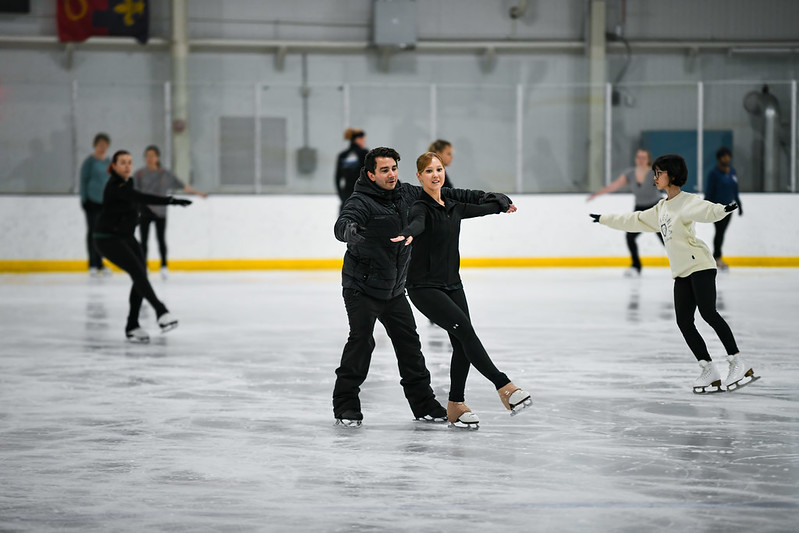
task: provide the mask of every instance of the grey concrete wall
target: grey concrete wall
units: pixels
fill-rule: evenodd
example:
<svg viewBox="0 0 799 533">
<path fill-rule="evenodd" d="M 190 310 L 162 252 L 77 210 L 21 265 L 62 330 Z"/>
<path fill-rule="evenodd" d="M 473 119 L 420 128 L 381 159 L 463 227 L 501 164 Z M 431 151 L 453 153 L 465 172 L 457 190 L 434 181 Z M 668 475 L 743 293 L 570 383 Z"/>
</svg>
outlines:
<svg viewBox="0 0 799 533">
<path fill-rule="evenodd" d="M 585 190 L 587 130 L 587 64 L 581 52 L 553 52 L 498 55 L 493 69 L 486 69 L 476 54 L 399 53 L 390 59 L 388 72 L 382 72 L 377 54 L 309 54 L 310 144 L 320 152 L 316 172 L 298 176 L 293 155 L 302 144 L 301 57 L 290 52 L 282 70 L 276 68 L 272 53 L 194 51 L 190 57 L 192 161 L 192 182 L 199 188 L 215 191 L 225 170 L 219 168 L 219 116 L 253 116 L 258 89 L 262 115 L 286 117 L 288 125 L 289 187 L 265 191 L 331 193 L 334 156 L 346 146 L 340 136 L 347 124 L 366 128 L 370 146 L 393 145 L 403 154 L 403 179 L 412 179 L 413 158 L 426 148 L 433 134 L 453 141 L 456 158 L 450 171 L 459 186 L 514 190 L 516 175 L 516 87 L 522 84 L 523 184 L 525 192 L 564 192 Z M 77 48 L 69 67 L 62 47 L 0 48 L 0 192 L 70 192 L 78 163 L 90 152 L 93 133 L 108 130 L 115 148 L 131 149 L 139 163 L 144 145 L 166 143 L 164 85 L 169 78 L 169 53 L 156 47 L 117 51 Z M 666 52 L 635 50 L 622 83 L 623 104 L 613 108 L 612 175 L 629 165 L 642 130 L 696 127 L 696 81 L 706 81 L 705 127 L 734 130 L 735 163 L 745 189 L 757 180 L 756 132 L 741 103 L 744 95 L 769 80 L 782 105 L 786 134 L 790 107 L 789 81 L 799 79 L 799 54 L 762 56 L 701 52 L 694 57 L 685 50 Z M 217 2 L 198 0 L 189 3 L 191 38 L 254 39 L 369 40 L 371 24 L 370 0 L 325 1 Z M 629 38 L 726 39 L 790 39 L 799 13 L 799 2 L 772 0 L 764 2 L 658 2 L 644 0 L 626 3 L 625 33 Z M 507 15 L 512 1 L 444 0 L 417 3 L 419 39 L 583 39 L 584 2 L 531 1 L 525 17 L 513 22 Z M 54 3 L 34 0 L 32 15 L 0 17 L 0 35 L 54 35 Z M 168 37 L 169 13 L 164 3 L 152 2 L 152 35 Z M 609 55 L 609 76 L 613 79 L 625 62 L 624 54 L 615 47 Z M 609 2 L 608 29 L 619 23 L 621 2 Z M 430 84 L 436 84 L 436 115 L 431 117 Z M 78 85 L 74 126 L 71 105 L 73 81 Z M 345 120 L 344 85 L 349 86 L 349 121 Z M 782 162 L 787 176 L 787 138 Z"/>
</svg>

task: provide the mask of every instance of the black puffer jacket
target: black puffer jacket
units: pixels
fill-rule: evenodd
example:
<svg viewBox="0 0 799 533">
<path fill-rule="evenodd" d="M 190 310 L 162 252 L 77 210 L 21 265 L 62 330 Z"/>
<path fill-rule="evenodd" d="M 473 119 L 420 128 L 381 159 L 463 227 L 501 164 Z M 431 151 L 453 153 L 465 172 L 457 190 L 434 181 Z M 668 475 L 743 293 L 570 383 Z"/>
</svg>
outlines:
<svg viewBox="0 0 799 533">
<path fill-rule="evenodd" d="M 142 204 L 167 205 L 172 202 L 172 197 L 157 196 L 140 192 L 134 188 L 132 179 L 126 180 L 113 171 L 104 189 L 103 200 L 103 205 L 96 228 L 96 233 L 100 233 L 124 236 L 133 236 L 135 228 L 139 221 L 139 211 Z"/>
<path fill-rule="evenodd" d="M 404 293 L 412 245 L 405 247 L 404 242 L 394 243 L 389 240 L 399 235 L 408 222 L 410 208 L 423 192 L 421 187 L 409 185 L 398 181 L 394 189 L 390 191 L 382 189 L 368 178 L 363 168 L 353 193 L 345 203 L 335 226 L 335 236 L 339 240 L 346 243 L 345 230 L 350 223 L 355 222 L 360 227 L 358 232 L 365 239 L 357 244 L 348 244 L 342 271 L 342 284 L 344 288 L 354 289 L 377 299 L 388 300 Z M 464 203 L 478 204 L 493 198 L 482 191 L 459 189 L 442 189 L 442 195 Z"/>
</svg>

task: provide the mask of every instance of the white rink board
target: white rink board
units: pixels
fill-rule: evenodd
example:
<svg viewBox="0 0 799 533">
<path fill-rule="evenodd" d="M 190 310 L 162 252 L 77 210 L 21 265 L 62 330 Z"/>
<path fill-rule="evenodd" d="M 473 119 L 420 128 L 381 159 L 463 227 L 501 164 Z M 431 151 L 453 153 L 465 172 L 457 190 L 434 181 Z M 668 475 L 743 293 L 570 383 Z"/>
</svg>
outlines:
<svg viewBox="0 0 799 533">
<path fill-rule="evenodd" d="M 283 195 L 273 196 L 220 196 L 203 199 L 192 197 L 195 203 L 187 208 L 169 207 L 167 231 L 170 259 L 335 259 L 343 256 L 345 246 L 333 237 L 333 226 L 338 214 L 339 200 L 332 196 Z M 461 257 L 499 258 L 510 257 L 626 257 L 628 253 L 623 233 L 590 223 L 589 213 L 626 212 L 632 210 L 632 196 L 628 194 L 608 195 L 587 203 L 585 194 L 566 195 L 511 195 L 520 211 L 511 215 L 498 215 L 463 221 L 461 242 Z M 38 259 L 65 260 L 85 258 L 85 221 L 76 196 L 22 196 L 0 196 L 0 259 Z M 746 215 L 742 217 L 735 215 L 728 231 L 724 250 L 726 256 L 763 257 L 799 257 L 799 195 L 781 194 L 749 194 L 742 197 Z M 664 256 L 664 250 L 655 237 L 644 235 L 637 239 L 641 256 Z M 698 236 L 712 246 L 713 224 L 699 224 Z M 151 258 L 157 249 L 153 243 Z"/>
</svg>

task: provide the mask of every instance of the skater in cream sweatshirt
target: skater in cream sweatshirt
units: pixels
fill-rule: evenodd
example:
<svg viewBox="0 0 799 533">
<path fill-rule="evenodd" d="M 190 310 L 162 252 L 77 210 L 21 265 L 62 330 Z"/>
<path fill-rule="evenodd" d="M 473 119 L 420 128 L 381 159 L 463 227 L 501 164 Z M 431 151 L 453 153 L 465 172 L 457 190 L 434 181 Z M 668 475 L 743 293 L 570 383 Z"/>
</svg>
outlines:
<svg viewBox="0 0 799 533">
<path fill-rule="evenodd" d="M 695 222 L 713 223 L 722 220 L 739 206 L 734 201 L 726 206 L 705 201 L 693 194 L 682 192 L 681 187 L 687 182 L 687 167 L 683 158 L 675 153 L 658 157 L 652 166 L 656 188 L 667 193 L 667 197 L 649 209 L 626 214 L 606 215 L 590 214 L 594 221 L 612 228 L 632 232 L 660 232 L 664 242 L 674 280 L 674 301 L 677 323 L 687 343 L 702 367 L 702 372 L 694 385 L 694 393 L 732 391 L 757 379 L 751 367 L 743 361 L 731 330 L 716 309 L 716 263 L 707 245 L 695 236 Z M 728 354 L 729 369 L 723 383 L 720 371 L 713 364 L 705 343 L 695 326 L 694 317 L 697 306 L 703 319 L 715 330 Z"/>
</svg>

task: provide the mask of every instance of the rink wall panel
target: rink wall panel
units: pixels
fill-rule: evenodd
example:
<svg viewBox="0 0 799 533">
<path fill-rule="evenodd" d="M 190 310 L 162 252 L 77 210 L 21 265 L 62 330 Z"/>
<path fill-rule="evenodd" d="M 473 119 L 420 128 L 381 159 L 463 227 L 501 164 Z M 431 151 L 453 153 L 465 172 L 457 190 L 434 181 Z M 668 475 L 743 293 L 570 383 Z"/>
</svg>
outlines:
<svg viewBox="0 0 799 533">
<path fill-rule="evenodd" d="M 324 195 L 217 196 L 202 199 L 193 196 L 194 204 L 186 208 L 169 207 L 167 235 L 171 268 L 178 270 L 281 269 L 313 269 L 338 268 L 346 246 L 333 237 L 333 225 L 340 207 L 337 197 Z M 584 194 L 557 195 L 513 195 L 519 212 L 468 220 L 462 223 L 461 250 L 464 266 L 625 266 L 629 262 L 624 233 L 591 223 L 588 214 L 630 211 L 632 199 L 627 195 L 608 195 L 588 203 Z M 0 195 L 0 271 L 63 271 L 85 269 L 85 221 L 77 196 Z M 799 266 L 799 196 L 786 194 L 747 194 L 742 197 L 744 216 L 735 215 L 727 233 L 724 252 L 733 264 L 753 266 Z M 649 265 L 667 265 L 663 248 L 653 235 L 639 236 L 639 251 Z M 699 224 L 698 236 L 711 246 L 714 232 L 712 224 Z M 150 233 L 150 263 L 157 255 L 154 231 Z"/>
</svg>

